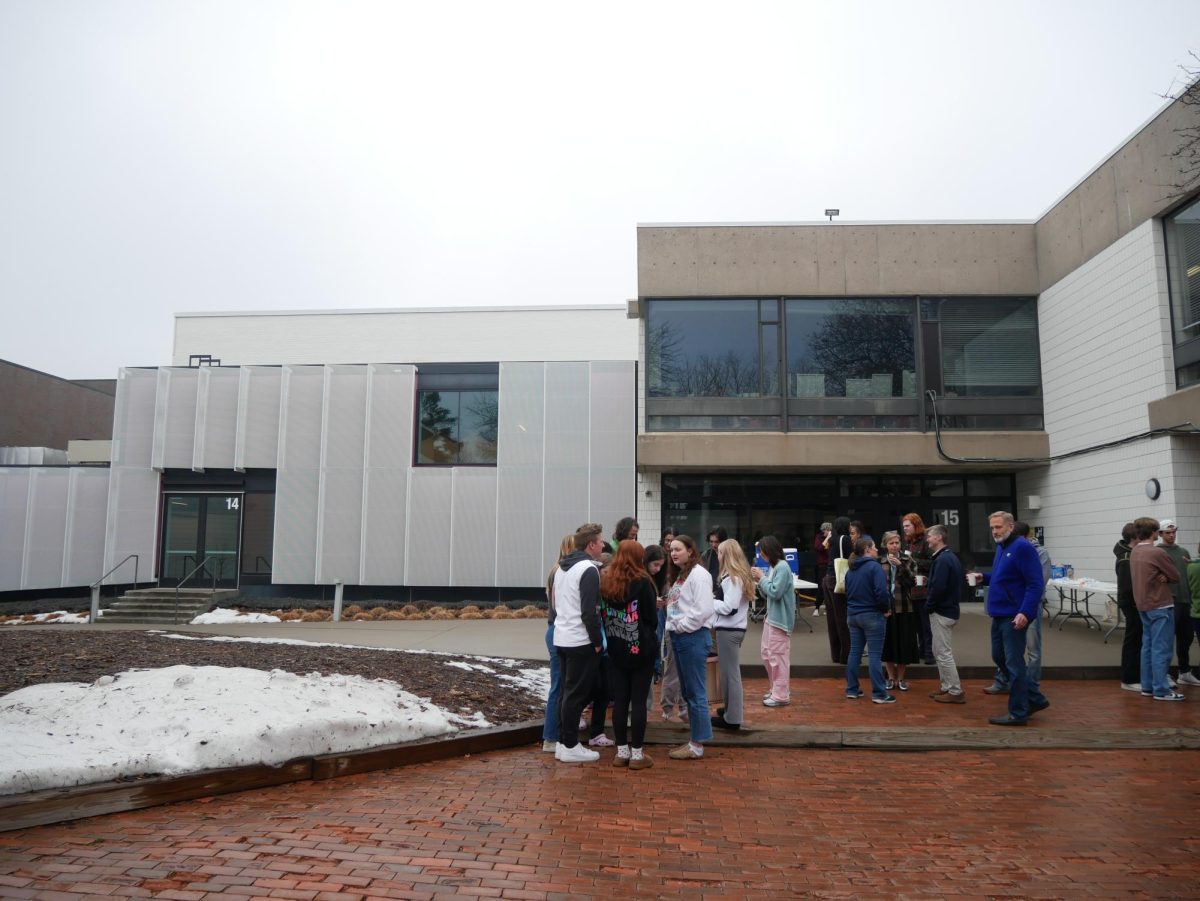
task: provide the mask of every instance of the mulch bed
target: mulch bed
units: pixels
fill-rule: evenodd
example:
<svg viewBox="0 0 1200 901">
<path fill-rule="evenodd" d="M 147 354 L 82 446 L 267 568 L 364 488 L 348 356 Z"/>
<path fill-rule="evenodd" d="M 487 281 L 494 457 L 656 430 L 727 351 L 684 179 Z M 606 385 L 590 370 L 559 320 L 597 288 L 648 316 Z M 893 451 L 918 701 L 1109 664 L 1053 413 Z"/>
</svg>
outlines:
<svg viewBox="0 0 1200 901">
<path fill-rule="evenodd" d="M 440 707 L 466 715 L 479 710 L 494 724 L 515 723 L 542 717 L 545 700 L 500 682 L 494 675 L 446 666 L 448 661 L 482 662 L 472 658 L 399 651 L 301 645 L 171 639 L 157 633 L 133 631 L 75 633 L 70 625 L 49 628 L 7 627 L 0 633 L 0 696 L 30 685 L 55 682 L 93 682 L 99 677 L 133 669 L 151 669 L 176 665 L 242 667 L 269 671 L 278 669 L 301 675 L 311 673 L 351 675 L 395 681 L 406 691 L 427 698 Z M 513 671 L 499 663 L 488 663 L 499 672 Z M 537 666 L 523 661 L 517 668 Z"/>
</svg>

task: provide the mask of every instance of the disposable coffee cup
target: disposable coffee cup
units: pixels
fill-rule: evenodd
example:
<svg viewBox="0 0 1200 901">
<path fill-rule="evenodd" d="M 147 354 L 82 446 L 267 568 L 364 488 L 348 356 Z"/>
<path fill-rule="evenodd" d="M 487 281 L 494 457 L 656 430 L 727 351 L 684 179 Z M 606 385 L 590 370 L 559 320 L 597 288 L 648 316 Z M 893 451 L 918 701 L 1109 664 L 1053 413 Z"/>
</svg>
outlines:
<svg viewBox="0 0 1200 901">
<path fill-rule="evenodd" d="M 976 587 L 978 583 L 978 578 L 977 574 L 973 573 L 969 573 L 967 576 L 968 585 L 971 587 Z"/>
<path fill-rule="evenodd" d="M 925 586 L 927 581 L 926 575 L 918 574 L 916 577 L 916 586 Z"/>
</svg>

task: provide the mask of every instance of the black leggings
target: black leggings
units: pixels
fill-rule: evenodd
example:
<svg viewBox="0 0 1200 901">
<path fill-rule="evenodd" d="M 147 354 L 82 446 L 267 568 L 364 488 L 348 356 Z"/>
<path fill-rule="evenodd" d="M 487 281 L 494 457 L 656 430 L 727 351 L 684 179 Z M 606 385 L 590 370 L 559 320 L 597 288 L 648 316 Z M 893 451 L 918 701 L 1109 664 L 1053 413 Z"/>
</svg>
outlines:
<svg viewBox="0 0 1200 901">
<path fill-rule="evenodd" d="M 1122 683 L 1140 685 L 1140 658 L 1143 635 L 1143 626 L 1136 606 L 1131 602 L 1118 602 L 1125 619 L 1125 632 L 1122 644 L 1121 663 Z"/>
<path fill-rule="evenodd" d="M 630 704 L 632 700 L 632 747 L 639 748 L 643 747 L 647 718 L 647 698 L 654 672 L 652 663 L 631 669 L 616 665 L 610 665 L 611 683 L 614 704 L 613 713 L 613 725 L 614 735 L 617 745 L 627 745 L 627 720 Z"/>
</svg>

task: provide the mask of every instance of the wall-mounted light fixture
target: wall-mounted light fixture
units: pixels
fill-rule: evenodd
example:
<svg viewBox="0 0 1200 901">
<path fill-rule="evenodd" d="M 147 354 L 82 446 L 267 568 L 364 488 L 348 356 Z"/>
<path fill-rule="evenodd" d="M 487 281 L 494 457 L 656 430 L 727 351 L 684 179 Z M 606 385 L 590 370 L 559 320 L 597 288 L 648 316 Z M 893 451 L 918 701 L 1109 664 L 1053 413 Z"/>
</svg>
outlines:
<svg viewBox="0 0 1200 901">
<path fill-rule="evenodd" d="M 1161 493 L 1161 486 L 1159 482 L 1156 478 L 1149 478 L 1145 485 L 1145 495 L 1151 500 L 1157 500 Z"/>
</svg>

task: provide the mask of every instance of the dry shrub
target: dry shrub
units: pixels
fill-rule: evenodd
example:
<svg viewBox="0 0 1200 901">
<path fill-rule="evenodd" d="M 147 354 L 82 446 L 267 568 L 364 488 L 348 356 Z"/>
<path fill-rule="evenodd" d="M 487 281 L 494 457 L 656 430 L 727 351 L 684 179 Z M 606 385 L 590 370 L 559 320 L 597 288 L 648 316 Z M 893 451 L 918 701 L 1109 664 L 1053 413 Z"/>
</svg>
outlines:
<svg viewBox="0 0 1200 901">
<path fill-rule="evenodd" d="M 384 612 L 380 619 L 392 621 L 404 619 L 405 615 L 401 611 L 389 610 Z"/>
<path fill-rule="evenodd" d="M 377 620 L 386 618 L 389 611 L 384 607 L 380 606 L 376 606 L 367 611 Z"/>
<path fill-rule="evenodd" d="M 428 618 L 432 620 L 452 620 L 456 618 L 453 612 L 450 611 L 443 608 L 434 608 L 429 611 Z"/>
<path fill-rule="evenodd" d="M 301 611 L 291 610 L 290 611 L 282 612 L 278 615 L 281 621 L 301 621 L 303 614 Z"/>
<path fill-rule="evenodd" d="M 533 604 L 529 604 L 516 611 L 518 617 L 525 618 L 544 618 L 548 615 L 543 609 Z"/>
<path fill-rule="evenodd" d="M 270 615 L 277 617 L 282 617 L 284 611 L 280 608 L 270 611 Z"/>
<path fill-rule="evenodd" d="M 349 618 L 354 621 L 372 621 L 373 617 L 368 613 L 361 610 Z"/>
<path fill-rule="evenodd" d="M 412 604 L 406 604 L 401 609 L 401 613 L 402 613 L 410 617 L 414 614 L 419 614 L 420 612 L 419 608 Z"/>
<path fill-rule="evenodd" d="M 492 614 L 491 619 L 512 619 L 519 618 L 513 612 L 507 609 L 501 609 L 497 608 Z"/>
<path fill-rule="evenodd" d="M 310 611 L 305 613 L 300 617 L 300 621 L 305 622 L 317 622 L 324 621 L 320 611 Z"/>
<path fill-rule="evenodd" d="M 352 618 L 356 616 L 360 613 L 364 612 L 362 606 L 355 604 L 353 604 L 343 609 L 343 617 Z"/>
<path fill-rule="evenodd" d="M 332 611 L 327 609 L 318 609 L 311 612 L 317 616 L 319 621 L 328 621 L 332 620 Z"/>
<path fill-rule="evenodd" d="M 20 621 L 28 622 L 32 622 L 36 621 L 36 614 L 25 614 L 20 617 Z"/>
<path fill-rule="evenodd" d="M 481 620 L 486 618 L 478 608 L 473 609 L 475 610 L 467 609 L 460 611 L 458 618 L 462 620 Z"/>
<path fill-rule="evenodd" d="M 439 606 L 432 606 L 426 611 L 431 618 L 438 614 L 444 613 L 448 612 L 445 607 Z"/>
</svg>

